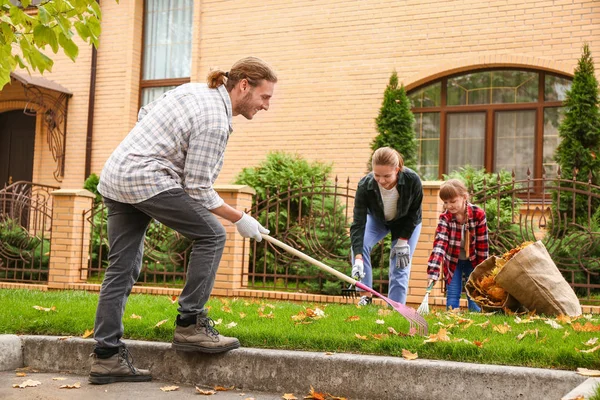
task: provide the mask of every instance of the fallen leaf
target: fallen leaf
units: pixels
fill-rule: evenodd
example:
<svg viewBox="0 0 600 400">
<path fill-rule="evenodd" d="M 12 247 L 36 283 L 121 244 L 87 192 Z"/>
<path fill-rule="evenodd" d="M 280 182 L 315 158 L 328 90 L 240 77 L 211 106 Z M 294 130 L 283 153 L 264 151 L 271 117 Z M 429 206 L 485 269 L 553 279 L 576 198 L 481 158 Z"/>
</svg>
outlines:
<svg viewBox="0 0 600 400">
<path fill-rule="evenodd" d="M 355 315 L 351 316 L 350 316 L 345 319 L 345 322 L 350 322 L 359 321 L 360 319 L 360 317 Z"/>
<path fill-rule="evenodd" d="M 132 313 L 130 317 L 132 319 L 137 319 L 141 320 L 142 318 L 142 317 L 133 313 Z"/>
<path fill-rule="evenodd" d="M 240 318 L 243 319 L 246 317 L 246 314 L 242 312 L 240 312 L 239 315 Z"/>
<path fill-rule="evenodd" d="M 413 353 L 405 349 L 402 349 L 402 357 L 407 360 L 414 360 L 418 358 L 418 353 Z"/>
<path fill-rule="evenodd" d="M 172 295 L 170 299 L 170 300 L 173 305 L 176 301 L 177 303 L 178 297 L 179 296 L 174 295 Z"/>
<path fill-rule="evenodd" d="M 39 306 L 35 305 L 37 306 L 33 306 L 34 309 L 41 311 L 48 312 L 52 311 L 56 311 L 56 307 L 54 306 L 47 308 Z"/>
<path fill-rule="evenodd" d="M 391 314 L 391 310 L 387 308 L 380 308 L 378 311 L 378 315 L 383 316 L 387 316 Z"/>
<path fill-rule="evenodd" d="M 163 386 L 165 387 L 160 387 L 160 390 L 164 392 L 168 392 L 175 391 L 179 389 L 179 386 Z"/>
<path fill-rule="evenodd" d="M 222 311 L 226 313 L 230 313 L 232 312 L 231 308 L 227 306 L 223 306 L 221 309 Z"/>
<path fill-rule="evenodd" d="M 515 316 L 515 323 L 520 324 L 530 323 L 534 323 L 534 321 L 529 318 L 523 319 L 522 320 L 519 316 Z"/>
<path fill-rule="evenodd" d="M 586 400 L 584 395 L 578 395 L 575 397 L 567 398 L 563 398 L 563 400 Z"/>
<path fill-rule="evenodd" d="M 236 322 L 232 322 L 224 326 L 227 328 L 232 328 L 238 325 L 237 324 Z"/>
<path fill-rule="evenodd" d="M 559 324 L 553 320 L 548 320 L 550 319 L 544 321 L 544 322 L 552 327 L 552 328 L 557 329 L 563 329 L 563 327 Z"/>
<path fill-rule="evenodd" d="M 216 394 L 216 391 L 212 390 L 204 390 L 198 387 L 195 387 L 196 393 L 204 395 L 212 395 Z"/>
<path fill-rule="evenodd" d="M 504 334 L 512 330 L 511 326 L 510 326 L 505 321 L 503 325 L 492 325 L 494 331 L 495 331 L 501 334 Z"/>
<path fill-rule="evenodd" d="M 80 387 L 80 382 L 77 382 L 71 385 L 62 385 L 58 388 L 61 389 L 79 389 Z"/>
<path fill-rule="evenodd" d="M 364 341 L 368 340 L 368 337 L 360 335 L 361 334 L 355 333 L 355 337 L 359 338 L 357 339 L 366 340 Z"/>
<path fill-rule="evenodd" d="M 288 400 L 297 400 L 297 397 L 294 396 L 293 393 L 285 393 L 282 397 L 283 399 Z"/>
<path fill-rule="evenodd" d="M 328 355 L 333 355 L 336 353 L 331 352 L 327 352 L 324 354 L 330 356 Z"/>
<path fill-rule="evenodd" d="M 82 336 L 82 338 L 87 338 L 93 335 L 94 331 L 92 330 L 86 330 Z"/>
<path fill-rule="evenodd" d="M 583 353 L 592 353 L 600 349 L 600 345 L 599 345 L 595 347 L 587 350 L 580 350 L 576 348 L 575 350 L 578 352 Z"/>
<path fill-rule="evenodd" d="M 451 341 L 456 342 L 460 342 L 465 343 L 471 345 L 475 344 L 474 343 L 466 339 L 462 338 L 455 338 Z"/>
<path fill-rule="evenodd" d="M 65 341 L 63 340 L 67 340 L 73 337 L 71 336 L 62 336 L 64 337 L 59 337 L 58 340 Z"/>
<path fill-rule="evenodd" d="M 344 397 L 340 397 L 334 396 L 328 393 L 328 395 L 327 393 L 328 396 L 327 400 L 346 400 L 348 399 Z"/>
<path fill-rule="evenodd" d="M 600 377 L 600 370 L 594 370 L 583 368 L 577 368 L 577 373 L 584 376 L 593 377 Z"/>
<path fill-rule="evenodd" d="M 316 309 L 314 311 L 317 317 L 325 317 L 325 312 L 322 310 L 318 308 L 314 308 Z"/>
<path fill-rule="evenodd" d="M 379 319 L 375 321 L 376 324 L 380 324 L 381 325 L 385 324 L 385 322 L 386 321 L 382 320 Z"/>
<path fill-rule="evenodd" d="M 587 346 L 593 346 L 597 343 L 598 339 L 599 338 L 595 337 L 588 340 L 588 341 L 584 343 Z"/>
<path fill-rule="evenodd" d="M 556 317 L 556 321 L 560 323 L 567 324 L 571 324 L 572 321 L 570 317 L 566 315 L 560 315 Z"/>
<path fill-rule="evenodd" d="M 57 381 L 63 381 L 67 379 L 68 378 L 62 377 L 53 377 L 52 380 Z"/>
<path fill-rule="evenodd" d="M 424 341 L 424 343 L 443 342 L 450 342 L 450 339 L 446 330 L 447 329 L 440 329 L 437 334 L 433 334 L 429 335 L 429 338 Z"/>
<path fill-rule="evenodd" d="M 27 376 L 27 374 L 23 372 L 17 372 L 16 375 L 18 377 L 23 377 Z"/>
<path fill-rule="evenodd" d="M 572 325 L 573 330 L 578 331 L 583 331 L 587 332 L 600 331 L 600 325 L 595 325 L 588 321 L 584 324 L 586 325 L 582 325 L 578 322 L 573 324 Z"/>
<path fill-rule="evenodd" d="M 25 381 L 24 381 L 20 384 L 13 384 L 13 388 L 21 388 L 32 387 L 36 387 L 42 383 L 40 382 L 29 379 Z"/>
<path fill-rule="evenodd" d="M 157 328 L 161 326 L 163 324 L 169 320 L 167 319 L 163 320 L 162 320 L 157 323 L 154 327 Z"/>
<path fill-rule="evenodd" d="M 389 335 L 387 334 L 381 333 L 383 334 L 371 334 L 373 335 L 371 336 L 377 340 L 381 340 L 385 339 L 389 337 Z"/>
<path fill-rule="evenodd" d="M 220 325 L 222 323 L 222 319 L 220 317 L 219 319 L 214 321 L 214 325 L 217 326 L 215 325 Z"/>
<path fill-rule="evenodd" d="M 222 386 L 215 386 L 214 389 L 216 391 L 227 391 L 232 390 L 236 387 L 232 386 L 227 388 Z"/>
<path fill-rule="evenodd" d="M 316 392 L 312 386 L 311 384 L 311 389 L 309 395 L 304 397 L 304 399 L 320 400 L 324 400 L 326 399 L 324 394 Z"/>
<path fill-rule="evenodd" d="M 488 327 L 490 325 L 490 321 L 488 320 L 485 322 L 480 324 L 476 324 L 476 326 L 479 326 L 484 329 Z"/>
<path fill-rule="evenodd" d="M 517 340 L 519 341 L 521 340 L 528 335 L 535 335 L 536 339 L 538 336 L 538 329 L 534 329 L 536 330 L 527 330 L 517 336 Z"/>
<path fill-rule="evenodd" d="M 564 339 L 565 338 L 571 334 L 569 332 L 565 330 L 565 331 L 562 338 Z"/>
<path fill-rule="evenodd" d="M 486 340 L 480 341 L 473 341 L 473 344 L 480 348 L 482 348 L 484 343 L 488 342 L 489 340 L 489 338 L 484 339 Z"/>
<path fill-rule="evenodd" d="M 265 305 L 265 306 L 270 308 L 273 309 L 276 307 L 272 304 L 268 303 L 266 304 Z"/>
<path fill-rule="evenodd" d="M 394 335 L 399 335 L 399 334 L 393 327 L 389 327 L 387 328 L 390 333 Z"/>
<path fill-rule="evenodd" d="M 267 318 L 272 319 L 274 318 L 274 314 L 271 312 L 268 313 L 270 314 L 266 314 L 261 311 L 259 311 L 258 314 L 260 318 Z"/>
</svg>

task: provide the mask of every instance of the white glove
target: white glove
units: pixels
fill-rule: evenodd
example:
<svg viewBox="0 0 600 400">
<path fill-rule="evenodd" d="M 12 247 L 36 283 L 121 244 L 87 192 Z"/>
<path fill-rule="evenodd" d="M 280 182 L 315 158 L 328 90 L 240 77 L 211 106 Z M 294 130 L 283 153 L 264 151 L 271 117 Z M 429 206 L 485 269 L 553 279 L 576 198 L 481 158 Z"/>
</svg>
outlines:
<svg viewBox="0 0 600 400">
<path fill-rule="evenodd" d="M 268 234 L 271 232 L 262 226 L 256 219 L 249 215 L 243 212 L 242 218 L 235 223 L 237 229 L 240 235 L 246 238 L 253 238 L 259 243 L 262 239 L 261 233 Z"/>
<path fill-rule="evenodd" d="M 410 248 L 406 239 L 398 239 L 396 245 L 392 248 L 391 253 L 392 258 L 396 254 L 396 268 L 400 268 L 402 269 L 407 267 L 410 263 Z"/>
<path fill-rule="evenodd" d="M 354 279 L 359 280 L 365 277 L 363 260 L 361 259 L 355 259 L 351 274 Z"/>
</svg>

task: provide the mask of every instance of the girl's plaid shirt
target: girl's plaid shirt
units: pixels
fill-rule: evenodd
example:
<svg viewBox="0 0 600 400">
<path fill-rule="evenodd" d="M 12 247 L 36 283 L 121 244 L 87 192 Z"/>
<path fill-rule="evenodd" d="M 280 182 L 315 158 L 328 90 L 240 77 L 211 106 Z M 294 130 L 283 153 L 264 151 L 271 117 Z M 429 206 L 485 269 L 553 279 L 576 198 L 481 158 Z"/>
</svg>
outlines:
<svg viewBox="0 0 600 400">
<path fill-rule="evenodd" d="M 452 279 L 459 258 L 462 230 L 462 226 L 451 213 L 446 211 L 440 215 L 439 222 L 436 231 L 434 242 L 433 249 L 428 262 L 428 268 L 427 272 L 430 279 L 438 280 L 440 273 L 440 266 L 443 265 L 443 274 L 447 285 Z M 468 257 L 472 263 L 474 267 L 478 265 L 489 257 L 488 232 L 485 212 L 481 208 L 469 203 L 467 205 L 468 217 L 468 230 L 471 238 L 470 253 Z"/>
</svg>

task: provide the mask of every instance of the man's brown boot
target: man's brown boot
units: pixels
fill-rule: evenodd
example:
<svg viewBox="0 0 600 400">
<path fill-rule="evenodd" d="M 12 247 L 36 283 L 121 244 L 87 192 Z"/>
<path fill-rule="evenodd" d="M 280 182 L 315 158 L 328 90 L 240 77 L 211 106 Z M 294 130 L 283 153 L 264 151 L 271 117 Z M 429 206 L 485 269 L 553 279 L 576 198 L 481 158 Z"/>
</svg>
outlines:
<svg viewBox="0 0 600 400">
<path fill-rule="evenodd" d="M 172 347 L 176 350 L 192 352 L 215 353 L 223 352 L 238 348 L 240 344 L 237 338 L 228 337 L 221 335 L 214 327 L 214 322 L 211 318 L 205 317 L 197 317 L 196 323 L 186 326 L 180 325 L 178 319 L 173 341 Z"/>
<path fill-rule="evenodd" d="M 105 359 L 99 358 L 95 352 L 90 355 L 93 359 L 91 370 L 88 380 L 93 384 L 105 384 L 117 382 L 137 382 L 150 381 L 152 378 L 149 370 L 138 369 L 133 366 L 133 359 L 126 347 L 122 346 L 117 354 Z"/>
</svg>

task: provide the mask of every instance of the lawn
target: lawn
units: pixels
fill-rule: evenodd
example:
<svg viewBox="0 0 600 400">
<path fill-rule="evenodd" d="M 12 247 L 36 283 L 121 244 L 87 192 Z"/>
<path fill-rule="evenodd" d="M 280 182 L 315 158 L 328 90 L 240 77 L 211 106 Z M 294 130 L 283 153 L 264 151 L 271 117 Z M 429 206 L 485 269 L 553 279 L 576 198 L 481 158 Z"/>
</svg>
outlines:
<svg viewBox="0 0 600 400">
<path fill-rule="evenodd" d="M 244 347 L 370 354 L 402 357 L 404 350 L 417 354 L 418 358 L 574 370 L 578 368 L 600 369 L 600 315 L 586 315 L 574 320 L 567 318 L 543 318 L 539 316 L 442 312 L 434 312 L 426 316 L 429 326 L 429 337 L 407 336 L 408 322 L 389 307 L 369 306 L 360 308 L 353 305 L 290 302 L 239 298 L 213 298 L 207 304 L 221 334 L 237 337 Z M 84 336 L 92 330 L 98 294 L 79 291 L 37 291 L 0 289 L 0 333 L 70 336 Z M 125 338 L 167 342 L 171 342 L 178 303 L 169 296 L 136 295 L 130 295 L 124 318 Z"/>
</svg>

